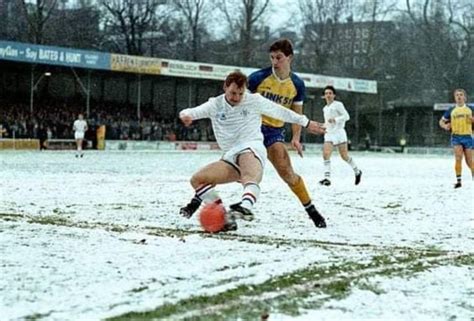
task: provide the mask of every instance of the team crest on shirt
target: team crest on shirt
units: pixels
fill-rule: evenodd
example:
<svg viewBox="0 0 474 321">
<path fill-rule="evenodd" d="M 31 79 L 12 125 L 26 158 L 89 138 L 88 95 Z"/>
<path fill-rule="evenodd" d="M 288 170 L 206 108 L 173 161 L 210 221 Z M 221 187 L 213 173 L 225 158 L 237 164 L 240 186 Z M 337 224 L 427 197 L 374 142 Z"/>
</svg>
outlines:
<svg viewBox="0 0 474 321">
<path fill-rule="evenodd" d="M 223 112 L 218 112 L 216 116 L 217 119 L 221 121 L 225 121 L 227 118 L 225 113 Z"/>
<path fill-rule="evenodd" d="M 241 115 L 244 117 L 247 117 L 249 115 L 249 111 L 246 109 L 245 109 L 241 111 Z"/>
</svg>

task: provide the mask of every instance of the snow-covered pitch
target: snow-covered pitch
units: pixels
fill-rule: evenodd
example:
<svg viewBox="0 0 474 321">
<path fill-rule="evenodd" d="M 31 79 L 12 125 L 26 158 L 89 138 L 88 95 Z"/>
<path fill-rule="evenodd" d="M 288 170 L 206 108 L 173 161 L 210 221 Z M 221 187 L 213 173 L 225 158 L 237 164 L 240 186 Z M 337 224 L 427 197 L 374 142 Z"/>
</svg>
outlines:
<svg viewBox="0 0 474 321">
<path fill-rule="evenodd" d="M 335 154 L 332 158 L 332 185 L 327 187 L 316 184 L 324 176 L 321 154 L 307 154 L 302 159 L 292 154 L 294 169 L 304 178 L 317 207 L 327 219 L 328 229 L 316 229 L 293 194 L 268 163 L 261 186 L 262 192 L 255 209 L 256 220 L 249 222 L 239 221 L 239 231 L 212 235 L 201 232 L 197 217 L 188 220 L 178 215 L 179 209 L 194 195 L 188 181 L 194 171 L 219 157 L 220 153 L 119 151 L 87 152 L 83 158 L 75 158 L 73 152 L 0 152 L 0 320 L 34 319 L 49 320 L 97 320 L 112 317 L 121 319 L 212 320 L 435 320 L 468 320 L 474 318 L 474 289 L 473 184 L 470 174 L 463 163 L 463 188 L 454 190 L 454 161 L 452 156 L 351 153 L 363 172 L 362 183 L 355 187 L 352 169 Z M 218 187 L 226 206 L 239 200 L 242 188 L 238 183 Z"/>
</svg>

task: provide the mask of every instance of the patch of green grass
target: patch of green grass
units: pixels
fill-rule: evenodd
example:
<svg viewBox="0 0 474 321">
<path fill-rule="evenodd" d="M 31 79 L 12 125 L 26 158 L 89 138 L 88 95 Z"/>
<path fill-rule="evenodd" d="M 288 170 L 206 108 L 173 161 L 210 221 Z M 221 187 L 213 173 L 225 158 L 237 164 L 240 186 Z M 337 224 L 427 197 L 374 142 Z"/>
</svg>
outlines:
<svg viewBox="0 0 474 321">
<path fill-rule="evenodd" d="M 239 277 L 235 276 L 237 277 L 228 278 L 221 280 L 213 284 L 210 284 L 206 286 L 203 287 L 205 288 L 214 288 L 214 287 L 237 282 L 243 278 L 241 277 Z M 249 277 L 248 275 L 244 278 L 251 277 L 251 274 Z"/>
<path fill-rule="evenodd" d="M 150 288 L 147 286 L 142 286 L 140 287 L 131 289 L 129 292 L 136 293 L 142 292 L 147 290 Z"/>
<path fill-rule="evenodd" d="M 118 203 L 108 203 L 106 204 L 99 204 L 95 205 L 96 207 L 105 208 L 109 208 L 109 207 L 114 210 L 130 209 L 134 209 L 143 208 L 143 206 L 141 205 L 136 204 Z"/>
<path fill-rule="evenodd" d="M 219 314 L 226 310 L 226 315 L 238 315 L 244 319 L 255 319 L 267 305 L 258 306 L 257 310 L 251 307 L 258 305 L 259 299 L 249 305 L 245 304 L 245 307 L 239 304 L 235 304 L 240 298 L 251 297 L 258 297 L 265 293 L 284 290 L 295 285 L 303 284 L 313 279 L 315 275 L 325 278 L 338 273 L 344 267 L 334 268 L 334 266 L 328 267 L 314 266 L 309 268 L 297 271 L 296 273 L 275 277 L 261 284 L 255 285 L 241 285 L 235 288 L 213 296 L 196 296 L 181 301 L 176 304 L 166 304 L 153 311 L 136 313 L 129 313 L 111 320 L 145 319 L 152 318 L 162 318 L 169 317 L 176 314 L 182 314 L 189 310 L 203 310 L 209 307 L 223 305 Z M 318 288 L 319 291 L 324 290 L 333 294 L 339 296 L 349 288 L 349 282 L 344 280 Z M 279 301 L 279 306 L 286 311 L 294 313 L 298 311 L 297 303 L 300 299 L 301 295 L 306 295 L 310 291 L 305 290 L 300 295 L 295 297 L 294 303 L 291 295 L 287 299 Z M 198 317 L 193 317 L 193 320 L 213 320 L 212 317 L 217 315 L 212 314 L 206 314 L 204 318 Z M 234 305 L 226 306 L 228 302 L 234 302 Z"/>
<path fill-rule="evenodd" d="M 8 222 L 14 222 L 18 221 L 18 219 L 9 217 L 5 217 L 4 219 L 3 217 L 3 221 Z"/>
<path fill-rule="evenodd" d="M 463 266 L 474 267 L 474 255 L 472 254 L 470 255 L 464 255 L 456 258 L 453 263 L 456 266 Z"/>
<path fill-rule="evenodd" d="M 7 222 L 15 222 L 19 221 L 24 218 L 24 216 L 23 214 L 11 213 L 0 213 L 0 220 Z"/>
<path fill-rule="evenodd" d="M 338 246 L 349 249 L 360 248 L 361 250 L 374 251 L 384 251 L 388 250 L 395 251 L 419 252 L 423 250 L 416 250 L 406 247 L 390 247 L 378 246 L 371 244 L 355 244 L 340 242 L 333 242 L 313 240 L 290 239 L 284 238 L 277 238 L 269 236 L 243 235 L 232 233 L 215 233 L 217 234 L 208 233 L 198 230 L 194 230 L 174 228 L 164 228 L 152 226 L 147 226 L 139 228 L 146 234 L 162 237 L 180 238 L 185 243 L 185 236 L 194 235 L 198 235 L 204 238 L 212 238 L 222 240 L 229 240 L 249 243 L 254 244 L 269 245 L 278 248 L 284 246 L 292 248 L 295 247 L 317 247 L 322 249 L 331 251 Z M 59 218 L 53 215 L 49 216 L 30 216 L 23 214 L 0 213 L 0 220 L 10 216 L 11 218 L 26 219 L 28 223 L 48 224 L 52 224 L 70 227 L 84 228 L 88 229 L 93 228 L 97 228 L 120 233 L 130 230 L 130 226 L 126 224 L 124 225 L 100 222 L 74 221 L 65 218 Z M 427 249 L 437 255 L 440 253 L 447 253 L 447 251 L 435 250 Z M 104 203 L 97 206 L 104 206 Z"/>
<path fill-rule="evenodd" d="M 384 293 L 386 292 L 375 285 L 371 283 L 366 280 L 361 280 L 361 281 L 357 283 L 357 287 L 362 290 L 364 290 L 372 292 L 377 295 L 379 295 Z"/>
<path fill-rule="evenodd" d="M 351 288 L 351 280 L 349 279 L 343 279 L 332 282 L 322 287 L 325 293 L 329 294 L 330 295 L 334 298 L 340 298 L 338 299 L 345 297 L 349 292 Z"/>
<path fill-rule="evenodd" d="M 20 218 L 22 218 L 26 215 L 14 213 L 0 213 L 0 218 L 9 217 Z"/>
<path fill-rule="evenodd" d="M 55 208 L 52 210 L 53 214 L 58 215 L 73 214 L 77 212 L 73 211 L 66 211 L 62 209 L 58 208 Z"/>
<path fill-rule="evenodd" d="M 381 255 L 376 255 L 372 257 L 372 261 L 371 264 L 373 266 L 378 266 L 382 264 L 389 264 L 397 261 L 397 259 L 390 254 L 385 254 Z"/>
<path fill-rule="evenodd" d="M 440 265 L 447 261 L 462 260 L 470 262 L 461 255 L 456 258 L 450 258 L 438 253 L 439 263 L 433 253 L 429 252 L 431 258 L 435 263 L 425 263 L 426 256 L 422 253 L 409 252 L 374 256 L 372 261 L 365 264 L 354 262 L 344 262 L 338 265 L 324 266 L 316 265 L 284 275 L 272 278 L 260 284 L 252 285 L 241 285 L 233 289 L 211 296 L 196 296 L 174 303 L 169 303 L 159 307 L 153 311 L 137 313 L 133 312 L 110 319 L 113 320 L 141 320 L 179 317 L 188 313 L 193 316 L 181 318 L 185 320 L 220 320 L 227 319 L 258 320 L 263 311 L 277 311 L 290 315 L 297 315 L 301 308 L 315 308 L 332 299 L 339 300 L 349 295 L 354 286 L 380 294 L 384 292 L 368 282 L 362 283 L 358 282 L 377 275 L 389 276 L 400 275 L 406 277 L 431 268 L 436 263 Z M 320 295 L 315 307 L 315 301 L 305 298 Z M 265 297 L 270 294 L 270 298 Z"/>
<path fill-rule="evenodd" d="M 33 321 L 42 319 L 48 317 L 51 313 L 51 312 L 49 313 L 35 313 L 31 315 L 26 316 L 24 319 L 28 321 Z"/>
<path fill-rule="evenodd" d="M 107 230 L 109 230 L 109 231 L 121 233 L 125 232 L 126 230 L 125 228 L 118 226 L 113 226 Z"/>
<path fill-rule="evenodd" d="M 402 204 L 393 202 L 391 202 L 381 208 L 390 209 L 392 209 L 402 207 Z"/>
<path fill-rule="evenodd" d="M 333 251 L 337 249 L 344 250 L 348 248 L 378 254 L 363 263 L 337 260 L 334 264 L 316 264 L 289 274 L 274 277 L 260 284 L 242 285 L 212 296 L 205 295 L 193 297 L 174 303 L 165 304 L 152 311 L 140 313 L 130 313 L 111 319 L 115 320 L 172 318 L 181 316 L 191 320 L 219 320 L 228 319 L 257 320 L 266 311 L 278 311 L 291 315 L 297 315 L 302 308 L 312 308 L 319 307 L 329 300 L 345 298 L 355 286 L 380 294 L 380 290 L 368 283 L 360 285 L 358 281 L 377 275 L 389 277 L 398 276 L 407 277 L 443 264 L 474 266 L 474 256 L 444 251 L 437 248 L 413 249 L 405 247 L 383 247 L 366 244 L 354 244 L 331 242 L 264 237 L 253 235 L 241 235 L 234 233 L 211 234 L 196 230 L 150 227 L 144 227 L 144 232 L 150 235 L 175 238 L 186 242 L 185 236 L 198 235 L 204 238 L 215 238 L 223 241 L 228 240 L 272 246 L 297 247 L 312 246 Z M 55 215 L 30 217 L 25 215 L 0 213 L 0 219 L 8 218 L 23 219 L 30 223 L 47 224 L 79 228 L 102 229 L 119 233 L 130 230 L 134 226 L 97 222 L 77 222 Z M 235 284 L 240 278 L 233 278 L 218 281 L 208 287 L 216 287 L 225 284 Z M 148 290 L 148 286 L 142 286 L 130 291 L 137 292 Z M 246 267 L 259 266 L 259 262 L 249 262 Z M 219 270 L 223 271 L 234 268 L 224 266 Z"/>
<path fill-rule="evenodd" d="M 28 221 L 30 223 L 34 223 L 46 225 L 66 225 L 69 221 L 65 218 L 52 215 L 48 215 L 46 216 L 40 216 L 30 217 Z"/>
<path fill-rule="evenodd" d="M 298 316 L 300 313 L 301 303 L 300 305 L 301 299 L 298 297 L 293 298 L 289 297 L 287 297 L 283 300 L 277 300 L 276 309 L 274 310 L 285 311 L 285 314 L 292 316 Z M 271 307 L 272 303 L 273 302 L 268 302 L 267 306 Z"/>
</svg>

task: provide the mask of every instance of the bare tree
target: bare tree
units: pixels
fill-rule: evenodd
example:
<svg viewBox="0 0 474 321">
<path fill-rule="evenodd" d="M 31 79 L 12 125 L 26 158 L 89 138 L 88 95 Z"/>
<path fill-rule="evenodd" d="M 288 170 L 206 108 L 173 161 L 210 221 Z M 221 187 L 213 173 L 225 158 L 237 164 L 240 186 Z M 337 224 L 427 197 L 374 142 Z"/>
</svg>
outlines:
<svg viewBox="0 0 474 321">
<path fill-rule="evenodd" d="M 426 78 L 433 79 L 442 79 L 444 83 L 429 81 L 425 81 L 424 85 L 433 90 L 452 88 L 460 83 L 468 72 L 464 68 L 473 58 L 474 24 L 472 13 L 474 9 L 474 5 L 471 1 L 461 0 L 456 1 L 428 0 L 416 1 L 406 0 L 406 13 L 409 17 L 419 39 L 414 39 L 413 44 L 419 48 L 419 63 L 424 65 Z"/>
<path fill-rule="evenodd" d="M 50 20 L 48 33 L 53 40 L 55 45 L 87 49 L 98 48 L 102 38 L 102 33 L 100 29 L 101 17 L 100 11 L 98 10 L 97 6 L 87 5 L 84 0 L 79 2 L 74 6 L 65 7 L 63 0 L 62 2 L 63 6 L 54 14 Z"/>
<path fill-rule="evenodd" d="M 157 7 L 163 2 L 159 0 L 101 0 L 101 4 L 109 15 L 105 21 L 106 28 L 109 36 L 115 44 L 116 50 L 123 51 L 129 54 L 140 55 L 144 54 L 144 46 L 146 35 L 152 28 L 156 14 Z M 125 45 L 125 51 L 121 46 L 121 40 Z"/>
<path fill-rule="evenodd" d="M 359 1 L 345 0 L 331 1 L 327 0 L 300 0 L 300 11 L 302 16 L 304 41 L 303 45 L 304 64 L 303 68 L 309 71 L 314 71 L 336 75 L 360 77 L 374 79 L 380 79 L 391 73 L 390 69 L 393 64 L 393 57 L 391 53 L 396 45 L 395 38 L 396 31 L 395 24 L 389 21 L 389 15 L 395 12 L 396 1 L 392 0 Z"/>
<path fill-rule="evenodd" d="M 474 67 L 474 3 L 471 1 L 455 1 L 449 0 L 447 4 L 449 29 L 450 29 L 451 40 L 449 44 L 449 48 L 456 53 L 454 63 L 451 67 L 452 76 L 447 79 L 452 87 L 460 85 L 460 80 L 464 78 L 463 76 L 469 77 L 470 86 L 474 86 L 474 76 L 471 74 Z"/>
<path fill-rule="evenodd" d="M 303 27 L 303 34 L 305 39 L 303 51 L 303 55 L 310 58 L 305 60 L 305 68 L 311 70 L 317 70 L 321 73 L 328 72 L 334 72 L 333 67 L 340 65 L 328 63 L 336 57 L 332 54 L 336 52 L 338 32 L 338 26 L 341 20 L 351 17 L 352 4 L 350 0 L 299 0 L 300 14 L 301 12 Z"/>
<path fill-rule="evenodd" d="M 57 0 L 37 0 L 32 3 L 28 1 L 24 0 L 20 0 L 24 15 L 28 22 L 29 30 L 28 35 L 29 41 L 37 44 L 41 44 L 44 42 L 45 32 L 45 27 L 53 12 L 53 11 L 57 6 Z"/>
<path fill-rule="evenodd" d="M 252 60 L 257 43 L 257 39 L 259 29 L 263 29 L 262 20 L 269 7 L 270 0 L 220 0 L 218 3 L 218 7 L 225 17 L 229 28 L 229 40 L 235 44 L 241 50 L 237 51 L 240 58 L 239 63 L 243 65 L 251 65 Z"/>
<path fill-rule="evenodd" d="M 395 34 L 396 33 L 395 26 L 389 19 L 389 15 L 396 11 L 396 1 L 390 0 L 375 0 L 368 2 L 364 2 L 353 11 L 358 15 L 354 18 L 358 21 L 362 21 L 366 22 L 367 37 L 363 41 L 363 61 L 359 65 L 357 76 L 362 76 L 361 71 L 367 77 L 373 79 L 384 79 L 393 73 L 390 69 L 393 64 L 393 47 L 397 45 Z"/>
<path fill-rule="evenodd" d="M 29 15 L 25 15 L 23 5 L 20 1 L 13 1 L 12 3 L 8 3 L 4 1 L 0 1 L 0 37 L 6 40 L 21 41 L 25 42 L 30 40 L 29 33 L 28 31 L 29 27 L 27 17 Z"/>
<path fill-rule="evenodd" d="M 191 61 L 197 61 L 201 47 L 201 42 L 203 37 L 207 32 L 203 23 L 203 18 L 210 15 L 210 8 L 205 0 L 183 0 L 174 2 L 174 5 L 183 16 L 185 20 L 186 24 L 189 30 L 190 43 L 191 45 L 189 49 Z"/>
</svg>

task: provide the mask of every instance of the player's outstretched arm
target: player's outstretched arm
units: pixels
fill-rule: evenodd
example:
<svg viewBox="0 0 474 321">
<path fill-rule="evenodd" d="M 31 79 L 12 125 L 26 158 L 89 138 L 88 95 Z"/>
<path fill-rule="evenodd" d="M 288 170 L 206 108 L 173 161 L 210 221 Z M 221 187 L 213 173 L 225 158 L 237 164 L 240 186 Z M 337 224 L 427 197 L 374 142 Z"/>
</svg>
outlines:
<svg viewBox="0 0 474 321">
<path fill-rule="evenodd" d="M 196 107 L 191 108 L 187 108 L 183 110 L 178 114 L 180 119 L 186 127 L 190 126 L 193 121 L 205 118 L 210 118 L 212 113 L 211 110 L 216 106 L 217 102 L 215 98 L 210 98 L 209 101 L 202 104 Z"/>
<path fill-rule="evenodd" d="M 304 115 L 299 114 L 274 102 L 259 95 L 254 95 L 255 99 L 254 104 L 255 108 L 260 109 L 261 114 L 283 121 L 289 123 L 296 124 L 300 126 L 306 126 L 308 122 L 308 118 Z"/>
<path fill-rule="evenodd" d="M 306 128 L 307 128 L 308 131 L 313 134 L 320 135 L 325 134 L 326 130 L 324 124 L 311 120 L 310 120 Z"/>
<path fill-rule="evenodd" d="M 181 112 L 179 116 L 180 119 L 183 123 L 185 127 L 187 127 L 191 125 L 193 120 L 192 116 L 189 115 L 182 112 Z"/>
</svg>

